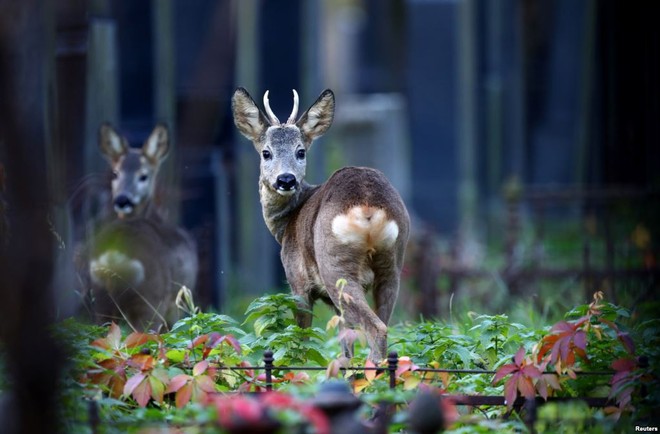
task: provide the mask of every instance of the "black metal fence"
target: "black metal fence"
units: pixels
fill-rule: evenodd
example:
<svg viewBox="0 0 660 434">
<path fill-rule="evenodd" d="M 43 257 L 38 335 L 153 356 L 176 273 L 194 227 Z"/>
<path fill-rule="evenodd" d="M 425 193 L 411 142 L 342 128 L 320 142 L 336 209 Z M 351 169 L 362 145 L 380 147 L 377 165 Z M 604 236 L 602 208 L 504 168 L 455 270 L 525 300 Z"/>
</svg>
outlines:
<svg viewBox="0 0 660 434">
<path fill-rule="evenodd" d="M 504 396 L 470 395 L 446 395 L 454 404 L 470 406 L 502 406 L 507 405 Z M 265 351 L 264 356 L 264 367 L 250 367 L 241 369 L 264 369 L 266 379 L 266 389 L 269 391 L 273 390 L 273 370 L 288 371 L 304 370 L 325 371 L 324 367 L 273 366 L 273 351 Z M 340 368 L 344 371 L 365 371 L 374 370 L 387 372 L 390 389 L 396 389 L 397 371 L 400 358 L 396 352 L 390 352 L 387 359 L 387 368 L 363 366 Z M 423 373 L 438 373 L 480 375 L 495 375 L 496 371 L 492 370 L 471 369 L 416 368 L 414 372 Z M 583 401 L 591 407 L 601 408 L 613 403 L 608 398 L 583 397 L 548 397 L 547 401 L 551 402 L 577 400 Z M 517 409 L 524 408 L 535 411 L 527 417 L 532 426 L 535 421 L 535 413 L 537 407 L 544 402 L 543 398 L 527 399 L 519 396 L 513 406 Z M 612 376 L 614 371 L 582 371 L 575 374 L 585 376 Z M 548 371 L 543 374 L 558 375 L 553 371 Z"/>
<path fill-rule="evenodd" d="M 379 404 L 371 423 L 360 423 L 355 412 L 360 403 L 347 386 L 343 394 L 332 393 L 329 399 L 322 399 L 317 401 L 319 408 L 327 415 L 331 422 L 343 414 L 346 418 L 355 418 L 354 431 L 347 431 L 342 434 L 357 432 L 378 434 L 385 433 L 395 411 L 394 405 L 386 402 Z M 529 399 L 518 397 L 512 406 L 513 411 L 519 412 L 530 433 L 534 433 L 538 417 L 538 409 L 547 402 L 561 402 L 582 401 L 592 408 L 601 408 L 614 404 L 606 398 L 590 397 L 548 397 L 546 401 L 540 397 Z M 248 370 L 262 371 L 266 374 L 263 385 L 267 391 L 272 391 L 276 388 L 275 372 L 312 371 L 324 371 L 328 368 L 316 366 L 276 366 L 272 351 L 265 351 L 263 359 L 263 365 L 230 367 L 218 365 L 217 370 L 243 371 Z M 444 394 L 431 399 L 439 400 L 433 404 L 433 408 L 439 409 L 438 402 L 446 399 L 455 406 L 482 407 L 506 406 L 505 396 Z M 413 401 L 409 415 L 409 426 L 414 428 L 413 432 L 443 432 L 443 418 L 411 410 L 415 401 Z M 397 388 L 397 370 L 399 366 L 399 357 L 395 351 L 388 354 L 386 367 L 351 366 L 341 368 L 342 372 L 365 371 L 378 371 L 386 374 L 390 389 Z M 414 371 L 421 373 L 444 373 L 460 375 L 495 375 L 495 370 L 465 369 L 418 368 Z M 93 433 L 99 433 L 100 422 L 97 405 L 93 403 L 90 407 L 89 422 Z M 576 372 L 581 376 L 611 376 L 614 372 L 608 371 Z M 258 399 L 260 393 L 250 393 Z M 554 372 L 547 372 L 545 374 L 557 374 Z M 416 399 L 429 398 L 420 396 Z M 318 394 L 324 394 L 321 389 Z M 420 418 L 425 420 L 420 424 Z M 335 432 L 335 427 L 330 431 Z"/>
</svg>

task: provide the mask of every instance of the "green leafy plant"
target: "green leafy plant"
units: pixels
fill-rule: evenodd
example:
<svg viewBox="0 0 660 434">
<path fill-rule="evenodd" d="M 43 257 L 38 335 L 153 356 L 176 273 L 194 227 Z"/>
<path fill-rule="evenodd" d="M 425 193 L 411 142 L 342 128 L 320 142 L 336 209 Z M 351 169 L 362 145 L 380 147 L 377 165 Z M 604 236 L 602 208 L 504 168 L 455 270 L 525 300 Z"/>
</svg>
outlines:
<svg viewBox="0 0 660 434">
<path fill-rule="evenodd" d="M 563 320 L 540 330 L 510 321 L 506 315 L 467 314 L 455 323 L 432 321 L 399 324 L 390 328 L 390 349 L 399 352 L 394 389 L 390 389 L 387 362 L 376 365 L 366 359 L 366 346 L 360 342 L 360 331 L 343 328 L 341 311 L 329 320 L 326 328 L 299 329 L 294 320 L 300 301 L 287 293 L 264 296 L 249 305 L 243 324 L 228 316 L 198 312 L 176 323 L 170 332 L 161 334 L 123 333 L 119 326 L 88 327 L 69 320 L 57 327 L 56 336 L 65 341 L 73 362 L 63 382 L 64 432 L 84 432 L 88 402 L 94 402 L 107 432 L 126 432 L 130 426 L 164 426 L 173 432 L 203 426 L 203 432 L 221 432 L 231 426 L 231 414 L 266 416 L 287 429 L 302 425 L 315 426 L 305 402 L 318 391 L 317 385 L 329 377 L 343 376 L 351 382 L 354 391 L 365 403 L 365 417 L 373 415 L 381 402 L 389 403 L 397 409 L 391 429 L 405 429 L 407 408 L 419 388 L 433 387 L 442 393 L 476 395 L 505 395 L 507 407 L 483 408 L 474 413 L 463 410 L 448 432 L 515 432 L 525 425 L 512 407 L 517 397 L 598 396 L 612 400 L 605 411 L 586 407 L 579 412 L 584 427 L 611 426 L 617 421 L 652 415 L 660 400 L 654 384 L 658 378 L 660 319 L 636 323 L 630 311 L 604 301 L 598 292 L 591 303 L 573 308 Z M 267 386 L 262 354 L 267 348 L 275 352 L 275 365 L 270 382 L 280 393 L 274 398 L 249 402 L 232 392 L 264 392 Z M 495 376 L 444 372 L 425 372 L 426 368 L 455 370 L 474 369 L 496 370 Z M 354 339 L 360 350 L 351 358 L 345 357 L 339 338 Z M 318 371 L 285 370 L 285 366 L 320 366 Z M 582 371 L 614 371 L 609 375 L 582 375 Z M 499 420 L 506 413 L 510 421 Z"/>
<path fill-rule="evenodd" d="M 304 329 L 298 326 L 294 319 L 295 315 L 300 309 L 301 301 L 299 297 L 288 294 L 274 294 L 262 297 L 251 303 L 246 312 L 247 317 L 243 324 L 253 323 L 254 332 L 246 335 L 240 339 L 241 344 L 250 348 L 252 354 L 256 354 L 259 358 L 251 358 L 255 363 L 259 362 L 265 351 L 271 349 L 274 353 L 275 364 L 279 366 L 288 365 L 296 365 L 313 362 L 320 366 L 326 366 L 329 360 L 324 354 L 324 345 L 326 334 L 324 330 L 313 327 Z"/>
</svg>

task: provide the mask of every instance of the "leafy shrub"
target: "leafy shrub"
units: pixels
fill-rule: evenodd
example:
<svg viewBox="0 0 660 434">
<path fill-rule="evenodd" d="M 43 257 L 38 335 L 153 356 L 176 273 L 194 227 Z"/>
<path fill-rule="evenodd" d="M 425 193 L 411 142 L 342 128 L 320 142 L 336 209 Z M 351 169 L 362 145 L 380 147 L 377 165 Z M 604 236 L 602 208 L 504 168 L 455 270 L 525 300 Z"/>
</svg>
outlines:
<svg viewBox="0 0 660 434">
<path fill-rule="evenodd" d="M 635 322 L 633 313 L 604 301 L 600 292 L 590 304 L 576 307 L 566 314 L 565 320 L 539 330 L 509 321 L 508 316 L 468 314 L 460 324 L 425 321 L 415 324 L 400 324 L 390 328 L 390 348 L 400 355 L 395 376 L 397 387 L 390 390 L 386 360 L 377 367 L 365 358 L 368 350 L 360 340 L 360 331 L 334 331 L 342 322 L 341 313 L 329 321 L 327 329 L 299 329 L 294 320 L 300 301 L 288 293 L 261 297 L 249 305 L 243 323 L 224 315 L 197 312 L 175 324 L 171 331 L 163 334 L 125 333 L 114 323 L 107 327 L 84 326 L 70 319 L 58 325 L 54 333 L 68 348 L 71 362 L 62 384 L 62 417 L 65 433 L 89 432 L 88 406 L 93 402 L 105 432 L 126 432 L 131 427 L 198 427 L 204 432 L 220 432 L 230 424 L 222 415 L 237 412 L 246 416 L 265 413 L 283 427 L 306 425 L 320 429 L 323 423 L 305 403 L 316 394 L 318 384 L 330 377 L 346 377 L 366 405 L 367 418 L 385 401 L 399 408 L 392 422 L 391 431 L 406 427 L 407 407 L 419 389 L 436 388 L 446 394 L 505 395 L 507 407 L 483 407 L 479 413 L 462 412 L 449 432 L 518 432 L 525 428 L 520 418 L 510 411 L 517 397 L 596 396 L 610 398 L 611 405 L 603 410 L 577 406 L 572 414 L 588 432 L 651 416 L 660 403 L 659 392 L 651 385 L 657 382 L 660 320 Z M 263 352 L 272 348 L 275 358 L 272 382 L 283 395 L 254 403 L 231 393 L 265 391 Z M 541 433 L 553 418 L 569 415 L 560 406 L 547 404 L 541 407 L 537 430 Z M 355 357 L 346 357 L 338 338 L 352 339 L 359 344 Z M 283 366 L 317 366 L 317 371 L 289 371 Z M 609 375 L 582 375 L 582 371 L 603 371 Z M 487 373 L 466 373 L 462 370 L 483 370 Z M 366 365 L 367 371 L 353 368 Z M 443 369 L 437 373 L 426 369 Z"/>
</svg>

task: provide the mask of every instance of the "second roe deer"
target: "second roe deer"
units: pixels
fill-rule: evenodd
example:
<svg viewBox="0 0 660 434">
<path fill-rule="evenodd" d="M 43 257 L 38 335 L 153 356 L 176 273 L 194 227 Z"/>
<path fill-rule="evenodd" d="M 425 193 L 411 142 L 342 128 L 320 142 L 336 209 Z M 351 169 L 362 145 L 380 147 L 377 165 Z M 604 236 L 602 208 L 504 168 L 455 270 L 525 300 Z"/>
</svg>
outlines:
<svg viewBox="0 0 660 434">
<path fill-rule="evenodd" d="M 292 292 L 304 300 L 303 310 L 296 315 L 300 327 L 310 327 L 312 320 L 311 310 L 315 300 L 321 299 L 342 312 L 348 326 L 362 326 L 371 351 L 370 360 L 378 362 L 385 356 L 387 345 L 387 328 L 398 294 L 406 244 L 408 239 L 410 219 L 401 197 L 380 171 L 362 167 L 346 167 L 337 171 L 322 185 L 310 185 L 305 181 L 306 155 L 314 139 L 326 133 L 334 117 L 335 100 L 332 90 L 325 90 L 311 107 L 297 120 L 298 96 L 294 89 L 294 106 L 287 123 L 281 123 L 270 109 L 267 91 L 264 96 L 265 115 L 244 88 L 237 88 L 232 99 L 233 118 L 238 130 L 252 142 L 261 156 L 259 190 L 263 216 L 270 231 L 281 245 L 281 258 Z M 367 289 L 372 291 L 375 309 L 370 308 L 366 296 Z M 336 285 L 339 279 L 347 280 L 342 295 Z"/>
<path fill-rule="evenodd" d="M 156 180 L 161 165 L 168 153 L 169 149 L 168 131 L 164 125 L 157 125 L 141 148 L 134 148 L 130 147 L 126 138 L 120 135 L 108 124 L 104 122 L 99 131 L 99 148 L 111 167 L 112 173 L 111 191 L 113 208 L 118 218 L 128 218 L 143 217 L 160 219 L 160 215 L 156 209 L 153 198 L 156 190 Z"/>
<path fill-rule="evenodd" d="M 126 139 L 122 137 L 107 123 L 100 128 L 99 141 L 100 149 L 110 164 L 113 171 L 112 194 L 114 207 L 118 217 L 103 224 L 87 243 L 78 265 L 86 285 L 86 298 L 97 321 L 117 320 L 123 317 L 136 330 L 156 329 L 172 324 L 178 316 L 175 300 L 181 285 L 193 289 L 197 278 L 198 260 L 195 243 L 188 233 L 181 228 L 164 222 L 153 205 L 153 197 L 158 169 L 169 151 L 169 135 L 166 127 L 160 124 L 156 126 L 141 148 L 130 148 Z"/>
</svg>

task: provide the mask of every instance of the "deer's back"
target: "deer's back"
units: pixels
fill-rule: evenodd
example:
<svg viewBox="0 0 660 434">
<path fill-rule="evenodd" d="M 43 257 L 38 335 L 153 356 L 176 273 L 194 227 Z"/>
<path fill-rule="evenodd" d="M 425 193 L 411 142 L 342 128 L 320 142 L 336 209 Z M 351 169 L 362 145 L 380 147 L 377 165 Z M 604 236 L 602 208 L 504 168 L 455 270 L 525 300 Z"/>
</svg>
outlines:
<svg viewBox="0 0 660 434">
<path fill-rule="evenodd" d="M 361 167 L 346 167 L 337 171 L 322 185 L 316 188 L 292 218 L 284 237 L 282 257 L 288 265 L 302 261 L 304 267 L 316 268 L 319 257 L 333 251 L 352 250 L 350 257 L 361 254 L 370 255 L 376 251 L 388 250 L 392 251 L 403 250 L 407 241 L 409 229 L 409 215 L 399 194 L 380 171 L 374 169 Z"/>
<path fill-rule="evenodd" d="M 390 183 L 382 172 L 372 168 L 362 167 L 345 167 L 334 172 L 328 180 L 321 187 L 318 195 L 325 208 L 342 213 L 357 205 L 366 205 L 385 210 L 391 218 L 402 221 L 407 220 L 407 212 L 399 194 Z"/>
</svg>

